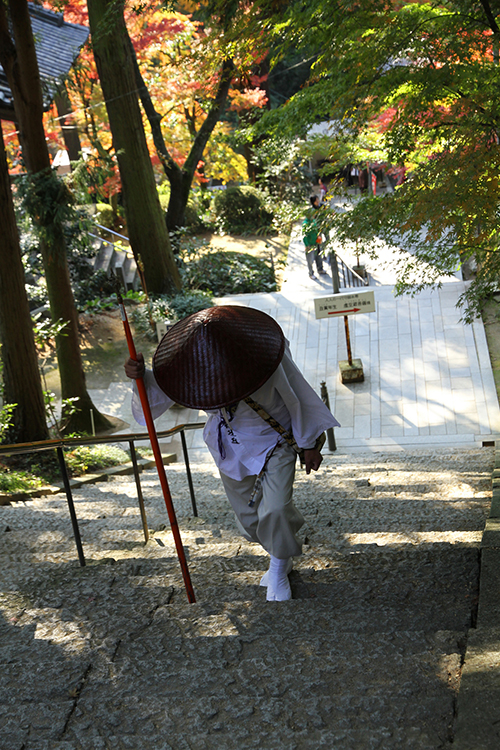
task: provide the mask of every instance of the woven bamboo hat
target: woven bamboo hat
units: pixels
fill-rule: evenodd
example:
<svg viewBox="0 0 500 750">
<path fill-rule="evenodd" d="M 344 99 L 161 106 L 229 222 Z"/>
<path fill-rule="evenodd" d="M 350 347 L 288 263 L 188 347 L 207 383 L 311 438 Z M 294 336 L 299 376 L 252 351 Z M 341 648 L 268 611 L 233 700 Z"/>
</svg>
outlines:
<svg viewBox="0 0 500 750">
<path fill-rule="evenodd" d="M 180 321 L 169 330 L 162 339 L 153 357 L 153 372 L 159 387 L 175 402 L 186 407 L 210 410 L 233 404 L 251 394 L 264 384 L 277 368 L 283 356 L 285 344 L 283 331 L 273 318 L 262 312 L 251 308 L 236 306 L 220 306 L 206 309 L 191 315 Z"/>
</svg>

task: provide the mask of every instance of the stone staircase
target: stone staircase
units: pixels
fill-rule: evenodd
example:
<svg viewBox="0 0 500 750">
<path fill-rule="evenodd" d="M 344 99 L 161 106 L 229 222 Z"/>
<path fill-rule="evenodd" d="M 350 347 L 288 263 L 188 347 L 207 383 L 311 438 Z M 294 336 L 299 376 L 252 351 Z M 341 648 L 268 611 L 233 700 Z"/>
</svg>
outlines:
<svg viewBox="0 0 500 750">
<path fill-rule="evenodd" d="M 107 274 L 113 273 L 118 276 L 126 291 L 132 290 L 136 291 L 141 288 L 141 283 L 137 265 L 130 247 L 124 247 L 124 243 L 128 243 L 128 238 L 99 225 L 95 225 L 97 229 L 103 233 L 110 234 L 114 237 L 118 238 L 118 242 L 113 242 L 91 233 L 93 245 L 96 252 L 94 263 L 94 271 L 103 271 Z"/>
<path fill-rule="evenodd" d="M 492 454 L 491 450 L 326 456 L 324 470 L 313 478 L 298 472 L 295 499 L 306 519 L 304 555 L 296 561 L 290 577 L 294 599 L 285 603 L 267 603 L 259 581 L 267 566 L 267 554 L 237 535 L 233 518 L 211 463 L 191 466 L 200 517 L 192 517 L 186 479 L 181 463 L 166 468 L 198 602 L 187 601 L 156 473 L 145 472 L 141 479 L 152 538 L 144 545 L 132 480 L 125 477 L 74 492 L 88 566 L 78 567 L 64 496 L 34 499 L 29 505 L 0 509 L 3 543 L 0 552 L 1 612 L 0 746 L 15 750 L 88 750 L 97 748 L 175 750 L 376 750 L 418 750 L 451 747 L 457 691 L 469 628 L 474 624 L 479 568 L 479 543 L 490 500 Z"/>
</svg>

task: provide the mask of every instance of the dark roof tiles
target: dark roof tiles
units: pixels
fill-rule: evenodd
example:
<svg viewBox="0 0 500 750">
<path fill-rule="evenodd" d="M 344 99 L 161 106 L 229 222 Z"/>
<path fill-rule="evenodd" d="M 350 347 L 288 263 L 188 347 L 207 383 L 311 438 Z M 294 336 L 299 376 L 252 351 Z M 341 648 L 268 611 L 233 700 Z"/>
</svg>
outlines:
<svg viewBox="0 0 500 750">
<path fill-rule="evenodd" d="M 38 61 L 44 96 L 44 105 L 48 107 L 53 97 L 59 81 L 66 76 L 79 53 L 80 48 L 85 44 L 89 35 L 89 30 L 86 26 L 65 22 L 62 15 L 28 2 Z M 0 118 L 5 119 L 11 119 L 14 115 L 12 95 L 3 70 L 0 65 Z"/>
</svg>

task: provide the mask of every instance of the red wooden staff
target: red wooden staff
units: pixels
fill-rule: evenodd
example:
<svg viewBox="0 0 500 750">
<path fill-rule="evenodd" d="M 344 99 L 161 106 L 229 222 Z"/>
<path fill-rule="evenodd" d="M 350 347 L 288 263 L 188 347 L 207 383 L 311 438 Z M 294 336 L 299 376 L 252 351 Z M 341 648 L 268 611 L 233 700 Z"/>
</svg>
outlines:
<svg viewBox="0 0 500 750">
<path fill-rule="evenodd" d="M 181 568 L 188 600 L 191 604 L 196 601 L 183 546 L 178 526 L 161 454 L 160 448 L 143 378 L 136 378 L 137 386 L 155 460 L 172 531 Z M 123 300 L 118 289 L 116 291 L 130 356 L 133 360 L 137 360 L 137 354 Z"/>
</svg>

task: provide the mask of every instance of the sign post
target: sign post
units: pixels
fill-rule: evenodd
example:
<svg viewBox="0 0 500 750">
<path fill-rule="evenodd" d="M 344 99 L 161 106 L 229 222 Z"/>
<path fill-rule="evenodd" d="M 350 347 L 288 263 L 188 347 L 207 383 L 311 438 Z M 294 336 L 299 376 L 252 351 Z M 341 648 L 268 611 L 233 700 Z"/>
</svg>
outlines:
<svg viewBox="0 0 500 750">
<path fill-rule="evenodd" d="M 373 291 L 363 290 L 335 294 L 327 297 L 314 298 L 316 319 L 344 316 L 344 321 L 348 361 L 339 361 L 339 366 L 342 382 L 361 382 L 365 379 L 361 359 L 353 359 L 352 355 L 348 321 L 348 316 L 365 313 L 375 312 L 375 297 Z"/>
</svg>

